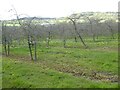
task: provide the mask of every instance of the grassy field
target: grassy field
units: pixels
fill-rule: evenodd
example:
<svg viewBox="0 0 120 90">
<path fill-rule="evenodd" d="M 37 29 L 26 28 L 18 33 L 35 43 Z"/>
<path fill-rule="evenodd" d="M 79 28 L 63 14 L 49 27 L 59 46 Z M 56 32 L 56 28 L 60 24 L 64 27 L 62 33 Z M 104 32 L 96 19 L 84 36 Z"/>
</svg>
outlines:
<svg viewBox="0 0 120 90">
<path fill-rule="evenodd" d="M 79 41 L 77 43 L 72 40 L 67 40 L 66 48 L 63 48 L 63 43 L 59 40 L 52 40 L 50 43 L 50 47 L 48 48 L 47 49 L 46 44 L 43 40 L 43 42 L 39 42 L 37 48 L 38 60 L 36 61 L 31 61 L 29 55 L 29 51 L 27 47 L 27 45 L 22 45 L 14 47 L 11 48 L 11 52 L 9 57 L 7 57 L 3 55 L 3 66 L 2 71 L 3 77 L 2 75 L 3 80 L 2 85 L 3 83 L 3 88 L 16 88 L 14 87 L 21 88 L 117 88 L 118 86 L 118 43 L 117 39 L 108 39 L 104 40 L 102 39 L 98 41 L 94 42 L 90 39 L 86 39 L 86 43 L 88 46 L 88 48 L 84 48 L 82 45 Z"/>
<path fill-rule="evenodd" d="M 2 58 L 0 56 L 0 90 L 2 87 Z"/>
</svg>

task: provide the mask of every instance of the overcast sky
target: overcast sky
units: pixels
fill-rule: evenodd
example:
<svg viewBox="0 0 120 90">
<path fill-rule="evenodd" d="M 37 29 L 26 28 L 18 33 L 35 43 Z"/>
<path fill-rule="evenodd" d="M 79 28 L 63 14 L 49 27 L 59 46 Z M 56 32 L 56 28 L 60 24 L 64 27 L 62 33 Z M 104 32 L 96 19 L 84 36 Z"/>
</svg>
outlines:
<svg viewBox="0 0 120 90">
<path fill-rule="evenodd" d="M 118 1 L 120 0 L 1 0 L 0 3 L 0 19 L 10 18 L 13 13 L 15 12 L 11 11 L 13 12 L 8 12 L 8 11 L 13 8 L 11 7 L 13 6 L 15 7 L 19 15 L 20 14 L 26 14 L 30 16 L 34 16 L 47 17 L 61 17 L 69 15 L 73 13 L 85 12 L 89 11 L 90 13 L 90 11 L 95 12 L 97 11 L 102 12 L 117 12 L 118 10 Z"/>
</svg>

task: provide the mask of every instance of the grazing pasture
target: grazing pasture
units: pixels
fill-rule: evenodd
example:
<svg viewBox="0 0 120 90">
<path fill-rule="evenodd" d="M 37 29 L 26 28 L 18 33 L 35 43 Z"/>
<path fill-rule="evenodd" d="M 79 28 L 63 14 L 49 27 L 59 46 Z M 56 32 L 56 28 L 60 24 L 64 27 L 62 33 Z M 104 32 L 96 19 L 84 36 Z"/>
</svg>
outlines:
<svg viewBox="0 0 120 90">
<path fill-rule="evenodd" d="M 13 7 L 12 11 L 17 19 L 5 20 L 1 20 L 1 28 L 0 33 L 2 37 L 0 37 L 0 45 L 2 57 L 0 64 L 2 67 L 2 78 L 2 87 L 5 88 L 118 88 L 118 33 L 118 12 L 88 12 L 74 13 L 69 16 L 65 17 L 57 18 L 50 18 L 32 17 L 26 16 L 28 17 L 23 17 L 17 13 L 17 10 Z"/>
<path fill-rule="evenodd" d="M 10 55 L 6 57 L 4 53 L 3 53 L 2 62 L 3 67 L 2 68 L 2 82 L 3 88 L 55 88 L 117 88 L 118 86 L 118 43 L 117 39 L 104 39 L 100 38 L 95 42 L 92 41 L 92 38 L 86 38 L 85 40 L 86 44 L 90 47 L 87 48 L 83 47 L 80 41 L 76 42 L 75 43 L 73 39 L 68 39 L 67 41 L 66 48 L 63 47 L 62 41 L 58 39 L 54 39 L 50 41 L 49 47 L 46 46 L 46 42 L 45 41 L 41 41 L 37 43 L 37 54 L 38 58 L 37 61 L 31 60 L 30 59 L 29 49 L 26 43 L 25 45 L 20 44 L 22 45 L 11 46 L 11 50 Z M 17 44 L 18 43 L 14 42 L 13 45 Z M 4 52 L 4 48 L 3 51 Z"/>
</svg>

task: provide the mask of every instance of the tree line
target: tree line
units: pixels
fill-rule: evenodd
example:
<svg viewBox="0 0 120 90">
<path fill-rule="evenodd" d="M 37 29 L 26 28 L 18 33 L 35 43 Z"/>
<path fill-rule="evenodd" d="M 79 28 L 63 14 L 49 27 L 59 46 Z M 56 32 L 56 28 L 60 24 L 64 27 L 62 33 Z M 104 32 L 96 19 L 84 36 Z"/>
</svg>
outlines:
<svg viewBox="0 0 120 90">
<path fill-rule="evenodd" d="M 117 14 L 113 13 L 87 13 L 73 14 L 67 17 L 60 18 L 44 19 L 46 18 L 30 17 L 28 16 L 24 18 L 20 18 L 20 15 L 17 14 L 16 10 L 13 11 L 15 11 L 16 19 L 8 20 L 3 20 L 1 21 L 2 33 L 2 44 L 4 48 L 4 52 L 6 56 L 9 56 L 10 52 L 10 47 L 11 47 L 13 43 L 11 42 L 16 41 L 17 41 L 18 44 L 21 44 L 22 41 L 27 41 L 27 44 L 29 49 L 31 60 L 37 60 L 37 45 L 40 40 L 45 40 L 46 42 L 46 46 L 49 47 L 50 47 L 50 41 L 53 39 L 60 39 L 63 41 L 63 45 L 64 49 L 66 47 L 67 39 L 74 39 L 75 43 L 76 41 L 77 43 L 79 38 L 81 42 L 85 48 L 89 47 L 86 43 L 84 39 L 86 37 L 92 37 L 94 43 L 99 37 L 100 36 L 108 36 L 112 38 L 113 39 L 115 39 L 115 36 L 114 36 L 117 32 Z M 25 44 L 24 42 L 23 45 Z"/>
</svg>

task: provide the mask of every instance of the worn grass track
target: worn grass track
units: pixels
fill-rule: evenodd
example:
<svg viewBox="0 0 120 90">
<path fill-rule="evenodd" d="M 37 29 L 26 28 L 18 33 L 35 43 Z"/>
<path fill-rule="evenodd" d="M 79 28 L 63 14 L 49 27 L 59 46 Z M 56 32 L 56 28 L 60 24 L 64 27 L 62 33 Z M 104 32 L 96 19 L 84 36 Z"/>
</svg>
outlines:
<svg viewBox="0 0 120 90">
<path fill-rule="evenodd" d="M 74 76 L 70 73 L 63 72 L 56 70 L 50 68 L 41 63 L 41 64 L 30 61 L 22 61 L 17 59 L 17 60 L 14 59 L 4 58 L 3 65 L 3 69 L 2 74 L 3 72 L 3 88 L 47 88 L 45 87 L 50 88 L 115 88 L 117 87 L 117 83 L 111 83 L 107 81 L 103 82 L 104 81 L 94 80 L 95 79 L 90 80 L 89 78 L 83 77 Z"/>
</svg>

